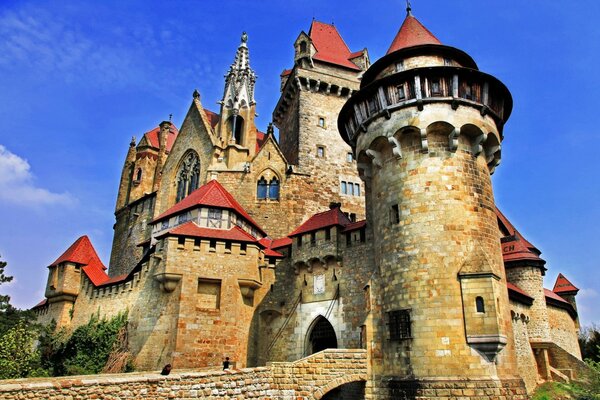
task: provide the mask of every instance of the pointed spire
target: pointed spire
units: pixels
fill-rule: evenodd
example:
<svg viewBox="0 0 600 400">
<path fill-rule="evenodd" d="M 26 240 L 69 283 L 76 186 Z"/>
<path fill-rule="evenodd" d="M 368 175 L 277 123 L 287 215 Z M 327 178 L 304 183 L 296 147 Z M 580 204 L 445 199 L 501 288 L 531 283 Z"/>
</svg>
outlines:
<svg viewBox="0 0 600 400">
<path fill-rule="evenodd" d="M 575 294 L 580 290 L 572 284 L 562 273 L 559 273 L 553 289 L 553 292 L 560 294 L 567 294 L 571 293 Z"/>
<path fill-rule="evenodd" d="M 249 61 L 249 53 L 247 44 L 248 36 L 244 31 L 241 37 L 241 42 L 236 52 L 234 61 L 230 67 L 228 72 L 225 76 L 225 89 L 222 102 L 225 107 L 235 110 L 255 104 L 254 95 L 254 90 L 256 79 L 256 73 L 251 69 Z"/>
<path fill-rule="evenodd" d="M 432 44 L 442 44 L 439 40 L 413 16 L 410 1 L 407 1 L 407 15 L 402 25 L 399 30 L 386 54 L 389 54 L 395 51 L 405 48 L 419 45 Z"/>
</svg>

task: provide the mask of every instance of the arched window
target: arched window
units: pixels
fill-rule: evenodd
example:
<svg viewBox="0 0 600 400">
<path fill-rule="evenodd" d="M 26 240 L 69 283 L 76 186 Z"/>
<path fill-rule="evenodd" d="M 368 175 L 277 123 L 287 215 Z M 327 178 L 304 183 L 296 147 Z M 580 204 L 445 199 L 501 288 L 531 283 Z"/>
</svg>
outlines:
<svg viewBox="0 0 600 400">
<path fill-rule="evenodd" d="M 243 143 L 243 131 L 244 119 L 240 116 L 238 115 L 230 117 L 232 139 L 233 138 L 236 144 L 242 145 Z"/>
<path fill-rule="evenodd" d="M 273 176 L 270 181 L 267 181 L 268 175 L 266 179 L 265 176 L 261 176 L 257 183 L 257 200 L 265 200 L 267 199 L 272 200 L 279 200 L 280 192 L 280 184 L 279 180 L 277 176 Z"/>
<path fill-rule="evenodd" d="M 279 182 L 277 178 L 273 177 L 270 182 L 269 185 L 268 197 L 272 200 L 278 200 L 279 198 Z"/>
<path fill-rule="evenodd" d="M 476 301 L 476 311 L 479 313 L 485 313 L 485 309 L 483 297 L 479 296 L 475 299 Z"/>
<path fill-rule="evenodd" d="M 260 199 L 266 199 L 267 197 L 268 188 L 268 184 L 265 178 L 261 177 L 257 183 L 257 198 Z"/>
<path fill-rule="evenodd" d="M 197 153 L 193 152 L 189 152 L 184 158 L 184 159 L 177 174 L 177 185 L 176 202 L 180 201 L 192 192 L 198 188 L 200 173 L 200 162 Z"/>
</svg>

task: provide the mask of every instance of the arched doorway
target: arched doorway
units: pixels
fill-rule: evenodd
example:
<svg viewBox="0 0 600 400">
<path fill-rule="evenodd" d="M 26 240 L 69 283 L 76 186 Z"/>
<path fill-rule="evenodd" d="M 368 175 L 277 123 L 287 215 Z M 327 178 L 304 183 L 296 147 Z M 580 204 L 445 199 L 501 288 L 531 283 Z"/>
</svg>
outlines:
<svg viewBox="0 0 600 400">
<path fill-rule="evenodd" d="M 329 348 L 337 348 L 337 340 L 335 332 L 330 322 L 326 318 L 319 316 L 314 322 L 309 335 L 308 346 L 308 351 L 309 355 L 323 350 Z"/>
</svg>

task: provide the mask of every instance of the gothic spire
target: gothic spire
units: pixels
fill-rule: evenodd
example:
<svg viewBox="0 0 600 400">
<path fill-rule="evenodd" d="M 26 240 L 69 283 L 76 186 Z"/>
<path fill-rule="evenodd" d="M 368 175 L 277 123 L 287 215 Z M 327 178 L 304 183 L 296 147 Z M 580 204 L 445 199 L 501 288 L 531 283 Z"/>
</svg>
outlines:
<svg viewBox="0 0 600 400">
<path fill-rule="evenodd" d="M 238 48 L 233 62 L 225 76 L 225 89 L 222 103 L 225 108 L 229 108 L 235 111 L 255 104 L 254 95 L 255 82 L 257 77 L 255 73 L 251 68 L 249 62 L 249 53 L 247 43 L 248 37 L 245 31 L 241 37 L 241 42 Z"/>
</svg>

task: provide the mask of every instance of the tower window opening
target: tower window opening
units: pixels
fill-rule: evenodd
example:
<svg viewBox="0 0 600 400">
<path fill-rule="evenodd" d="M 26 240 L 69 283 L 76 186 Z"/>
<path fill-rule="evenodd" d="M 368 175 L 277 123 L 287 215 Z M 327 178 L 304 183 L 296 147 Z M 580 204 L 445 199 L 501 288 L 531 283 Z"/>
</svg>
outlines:
<svg viewBox="0 0 600 400">
<path fill-rule="evenodd" d="M 302 235 L 299 235 L 297 239 L 297 247 L 300 247 L 298 248 L 302 247 Z"/>
<path fill-rule="evenodd" d="M 306 52 L 307 50 L 307 43 L 305 41 L 301 41 L 303 42 L 300 42 L 300 52 Z"/>
<path fill-rule="evenodd" d="M 368 111 L 370 116 L 374 115 L 379 109 L 379 103 L 377 97 L 371 97 L 368 101 Z"/>
<path fill-rule="evenodd" d="M 325 156 L 325 150 L 323 146 L 317 146 L 317 157 L 322 158 Z"/>
<path fill-rule="evenodd" d="M 341 193 L 343 194 L 347 194 L 347 182 L 343 181 L 341 181 Z"/>
<path fill-rule="evenodd" d="M 231 127 L 232 137 L 236 144 L 238 144 L 242 145 L 243 141 L 243 130 L 244 120 L 241 116 L 237 115 L 232 117 L 231 118 Z"/>
<path fill-rule="evenodd" d="M 310 241 L 311 245 L 315 245 L 316 243 L 316 232 L 311 232 L 311 234 Z"/>
<path fill-rule="evenodd" d="M 410 310 L 395 310 L 387 313 L 388 315 L 388 322 L 389 336 L 390 340 L 396 340 L 411 339 L 411 329 Z"/>
<path fill-rule="evenodd" d="M 395 204 L 391 206 L 391 216 L 390 214 L 392 224 L 399 224 L 400 220 L 400 217 L 399 208 L 398 204 Z"/>
<path fill-rule="evenodd" d="M 353 153 L 349 152 L 347 154 L 346 161 L 350 163 L 354 161 Z"/>
<path fill-rule="evenodd" d="M 185 244 L 185 237 L 178 237 L 178 246 L 179 246 L 183 247 Z"/>
<path fill-rule="evenodd" d="M 356 183 L 354 184 L 355 188 L 354 192 L 356 196 L 360 196 L 360 184 Z"/>
<path fill-rule="evenodd" d="M 481 296 L 477 296 L 475 300 L 476 306 L 476 311 L 479 313 L 485 313 L 485 307 L 483 298 Z"/>
<path fill-rule="evenodd" d="M 138 168 L 136 172 L 135 178 L 135 182 L 140 182 L 142 177 L 142 169 L 140 168 Z"/>
<path fill-rule="evenodd" d="M 240 246 L 240 253 L 242 254 L 246 254 L 247 248 L 247 243 L 241 243 Z"/>
<path fill-rule="evenodd" d="M 323 117 L 319 117 L 318 120 L 318 126 L 322 128 L 325 128 L 325 118 Z"/>
<path fill-rule="evenodd" d="M 435 78 L 430 81 L 431 96 L 442 96 L 442 87 L 441 82 L 439 78 Z"/>
<path fill-rule="evenodd" d="M 325 240 L 331 240 L 331 228 L 326 228 L 325 233 Z"/>
<path fill-rule="evenodd" d="M 406 90 L 404 89 L 404 85 L 400 85 L 396 86 L 396 96 L 398 99 L 398 101 L 401 101 L 406 99 Z"/>
</svg>

